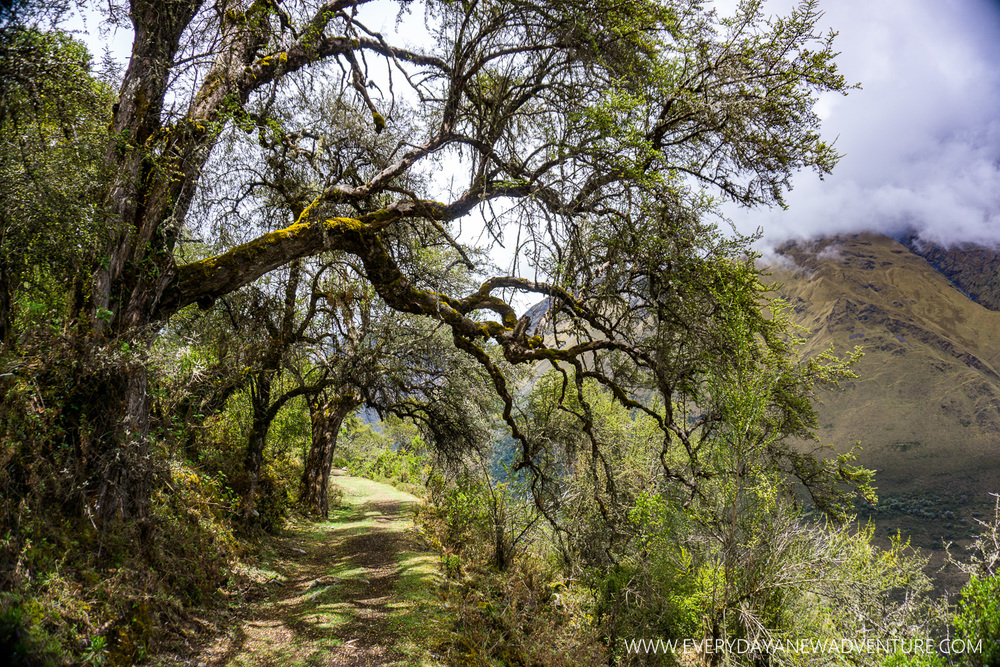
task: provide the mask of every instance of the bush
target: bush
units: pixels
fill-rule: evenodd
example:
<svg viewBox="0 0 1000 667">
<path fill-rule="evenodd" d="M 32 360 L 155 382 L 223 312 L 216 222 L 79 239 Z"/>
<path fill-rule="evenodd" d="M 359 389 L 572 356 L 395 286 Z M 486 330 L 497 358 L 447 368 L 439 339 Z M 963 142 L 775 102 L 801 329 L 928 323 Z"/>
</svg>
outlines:
<svg viewBox="0 0 1000 667">
<path fill-rule="evenodd" d="M 897 652 L 887 657 L 880 667 L 947 667 L 948 663 L 943 657 L 933 654 L 928 655 Z"/>
<path fill-rule="evenodd" d="M 57 511 L 34 512 L 23 505 L 17 521 L 17 532 L 0 541 L 0 553 L 9 565 L 7 591 L 0 598 L 0 656 L 9 655 L 29 665 L 94 664 L 133 665 L 152 649 L 183 629 L 189 608 L 216 600 L 218 588 L 228 582 L 236 558 L 243 550 L 227 524 L 234 500 L 223 479 L 203 474 L 180 462 L 172 462 L 160 488 L 153 495 L 149 516 L 139 521 L 113 524 L 101 531 L 85 517 L 67 517 Z"/>
<path fill-rule="evenodd" d="M 333 465 L 346 468 L 350 474 L 378 481 L 384 481 L 412 493 L 422 494 L 424 483 L 431 473 L 431 462 L 426 453 L 426 446 L 415 427 L 397 420 L 388 420 L 379 423 L 380 431 L 376 431 L 370 424 L 363 423 L 353 415 L 344 420 L 339 437 Z"/>
<path fill-rule="evenodd" d="M 238 408 L 234 408 L 209 420 L 203 434 L 198 459 L 191 464 L 203 477 L 217 479 L 220 485 L 218 491 L 224 498 L 225 511 L 222 517 L 236 525 L 241 502 L 249 490 L 249 480 L 244 467 L 247 433 L 245 415 L 240 416 Z M 254 517 L 253 527 L 274 534 L 281 530 L 294 503 L 293 493 L 301 476 L 301 465 L 296 448 L 284 444 L 279 438 L 269 437 L 263 466 L 259 474 L 254 508 L 258 515 Z M 238 404 L 241 396 L 230 402 Z M 289 417 L 285 422 L 294 423 Z"/>
<path fill-rule="evenodd" d="M 966 642 L 978 646 L 981 641 L 981 652 L 970 652 L 962 654 L 962 663 L 971 667 L 994 667 L 1000 664 L 1000 577 L 994 576 L 982 578 L 973 575 L 968 583 L 962 590 L 961 597 L 954 620 L 954 624 L 958 637 Z"/>
<path fill-rule="evenodd" d="M 505 569 L 497 568 L 495 514 L 490 508 L 492 495 L 485 485 L 490 482 L 466 475 L 449 481 L 435 474 L 432 489 L 432 503 L 422 510 L 418 519 L 433 545 L 440 551 L 442 571 L 447 581 L 442 593 L 443 602 L 456 609 L 455 639 L 447 654 L 447 665 L 544 665 L 549 666 L 605 664 L 607 659 L 595 625 L 589 621 L 586 612 L 587 589 L 582 586 L 569 585 L 561 576 L 560 567 L 540 542 L 528 541 L 531 551 L 513 550 Z"/>
<path fill-rule="evenodd" d="M 40 617 L 44 612 L 38 603 L 34 603 L 12 593 L 0 593 L 0 656 L 6 656 L 10 667 L 44 666 L 69 664 L 69 661 L 61 649 L 59 640 L 46 631 Z"/>
<path fill-rule="evenodd" d="M 964 587 L 952 621 L 957 637 L 978 647 L 981 641 L 981 652 L 966 652 L 959 655 L 959 664 L 970 667 L 994 667 L 1000 664 L 1000 500 L 998 494 L 993 494 L 996 499 L 993 520 L 976 520 L 982 530 L 968 549 L 968 559 L 964 563 L 949 557 L 950 562 L 970 577 L 968 584 Z"/>
</svg>

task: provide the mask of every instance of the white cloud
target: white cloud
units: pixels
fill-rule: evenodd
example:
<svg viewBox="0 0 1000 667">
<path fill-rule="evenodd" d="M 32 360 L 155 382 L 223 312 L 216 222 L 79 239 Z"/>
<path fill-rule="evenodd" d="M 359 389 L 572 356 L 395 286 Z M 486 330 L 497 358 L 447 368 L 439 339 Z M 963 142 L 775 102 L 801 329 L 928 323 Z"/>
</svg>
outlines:
<svg viewBox="0 0 1000 667">
<path fill-rule="evenodd" d="M 797 175 L 787 211 L 728 211 L 743 231 L 762 226 L 767 242 L 865 230 L 894 234 L 910 228 L 937 242 L 1000 243 L 1000 27 L 1000 7 L 983 0 L 840 0 L 826 2 L 823 22 L 840 32 L 836 46 L 841 53 L 838 62 L 848 80 L 860 82 L 863 87 L 845 98 L 824 96 L 816 107 L 824 121 L 824 137 L 838 137 L 837 149 L 845 155 L 832 176 L 822 181 L 808 173 Z"/>
</svg>

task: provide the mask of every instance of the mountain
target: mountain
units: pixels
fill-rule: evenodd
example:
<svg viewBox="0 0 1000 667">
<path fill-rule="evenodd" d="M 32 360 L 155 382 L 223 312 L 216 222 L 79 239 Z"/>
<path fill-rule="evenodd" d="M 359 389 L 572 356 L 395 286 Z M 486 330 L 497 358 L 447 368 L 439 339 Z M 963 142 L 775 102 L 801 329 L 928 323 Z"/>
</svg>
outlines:
<svg viewBox="0 0 1000 667">
<path fill-rule="evenodd" d="M 1000 311 L 1000 250 L 968 244 L 945 247 L 921 239 L 915 235 L 909 235 L 901 241 L 908 249 L 923 257 L 935 268 L 972 299 L 990 310 Z"/>
<path fill-rule="evenodd" d="M 832 346 L 843 354 L 860 344 L 865 354 L 855 368 L 860 378 L 843 383 L 839 389 L 818 392 L 819 437 L 840 454 L 860 442 L 860 463 L 876 470 L 880 502 L 873 514 L 887 530 L 924 531 L 926 546 L 940 546 L 940 539 L 961 539 L 975 530 L 973 518 L 993 507 L 989 492 L 1000 492 L 1000 313 L 974 301 L 973 294 L 994 308 L 993 291 L 1000 268 L 997 252 L 973 247 L 945 249 L 908 238 L 907 245 L 877 234 L 861 234 L 788 244 L 778 249 L 770 270 L 778 292 L 790 305 L 793 322 L 808 329 L 803 353 L 812 356 Z"/>
</svg>

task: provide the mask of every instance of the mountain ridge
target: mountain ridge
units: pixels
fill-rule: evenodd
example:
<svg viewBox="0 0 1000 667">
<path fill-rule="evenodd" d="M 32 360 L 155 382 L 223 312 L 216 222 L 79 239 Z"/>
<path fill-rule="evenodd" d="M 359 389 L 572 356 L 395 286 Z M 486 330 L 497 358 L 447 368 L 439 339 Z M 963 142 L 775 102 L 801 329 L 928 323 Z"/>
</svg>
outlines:
<svg viewBox="0 0 1000 667">
<path fill-rule="evenodd" d="M 1000 248 L 992 248 L 970 243 L 963 243 L 944 246 L 922 239 L 918 235 L 911 233 L 900 239 L 900 243 L 916 254 L 926 259 L 930 265 L 947 278 L 959 289 L 974 301 L 993 311 L 1000 311 Z"/>
<path fill-rule="evenodd" d="M 957 492 L 981 496 L 996 489 L 1000 469 L 1000 313 L 974 301 L 923 256 L 896 240 L 877 234 L 856 234 L 781 245 L 770 273 L 779 284 L 775 291 L 791 305 L 791 321 L 809 330 L 802 352 L 809 357 L 831 346 L 842 353 L 860 344 L 866 354 L 856 367 L 860 378 L 818 395 L 819 437 L 840 453 L 861 442 L 860 462 L 877 470 L 879 486 L 890 494 L 906 493 L 918 488 L 952 494 Z M 988 274 L 984 262 L 975 275 Z M 949 261 L 958 262 L 960 254 L 952 252 Z"/>
</svg>

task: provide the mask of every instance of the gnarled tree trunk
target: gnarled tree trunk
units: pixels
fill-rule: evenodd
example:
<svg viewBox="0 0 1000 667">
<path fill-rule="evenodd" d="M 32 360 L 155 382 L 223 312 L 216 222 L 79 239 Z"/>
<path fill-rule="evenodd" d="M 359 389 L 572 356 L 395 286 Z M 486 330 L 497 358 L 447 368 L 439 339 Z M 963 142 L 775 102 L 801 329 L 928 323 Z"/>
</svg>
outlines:
<svg viewBox="0 0 1000 667">
<path fill-rule="evenodd" d="M 318 400 L 310 402 L 310 413 L 312 429 L 312 442 L 305 464 L 300 487 L 299 501 L 302 506 L 327 518 L 329 513 L 328 500 L 328 488 L 333 456 L 340 428 L 343 420 L 362 403 L 356 395 L 349 394 L 342 396 L 335 396 L 325 401 Z"/>
<path fill-rule="evenodd" d="M 249 523 L 255 512 L 255 497 L 263 463 L 263 456 L 269 429 L 274 413 L 270 410 L 272 383 L 272 373 L 270 369 L 266 369 L 257 375 L 252 388 L 252 424 L 248 437 L 244 465 L 244 469 L 248 478 L 248 486 L 243 503 L 242 514 L 245 522 Z"/>
</svg>

